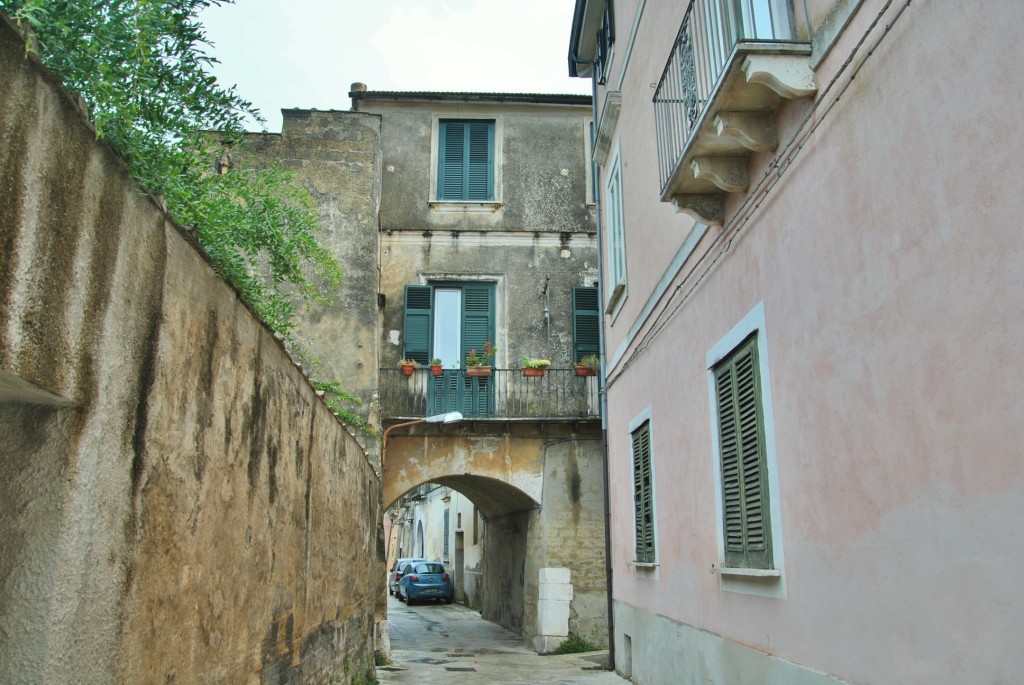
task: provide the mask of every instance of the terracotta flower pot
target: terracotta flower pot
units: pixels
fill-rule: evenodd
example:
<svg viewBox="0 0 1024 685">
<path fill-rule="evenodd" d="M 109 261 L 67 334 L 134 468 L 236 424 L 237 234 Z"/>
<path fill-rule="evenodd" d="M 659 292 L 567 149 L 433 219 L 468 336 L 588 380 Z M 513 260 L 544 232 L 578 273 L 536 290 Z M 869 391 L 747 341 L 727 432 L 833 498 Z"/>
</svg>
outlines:
<svg viewBox="0 0 1024 685">
<path fill-rule="evenodd" d="M 411 376 L 413 373 L 415 367 L 410 364 L 404 364 L 400 367 L 405 376 Z"/>
<path fill-rule="evenodd" d="M 587 366 L 575 366 L 575 374 L 578 376 L 596 376 L 596 370 L 591 367 Z"/>
<path fill-rule="evenodd" d="M 486 377 L 491 376 L 492 368 L 488 366 L 466 366 L 466 376 Z"/>
<path fill-rule="evenodd" d="M 546 369 L 541 367 L 528 367 L 522 369 L 522 375 L 526 377 L 542 377 L 546 374 Z"/>
<path fill-rule="evenodd" d="M 431 374 L 436 377 L 437 376 L 441 376 L 443 372 L 443 367 L 440 365 L 431 365 Z"/>
</svg>

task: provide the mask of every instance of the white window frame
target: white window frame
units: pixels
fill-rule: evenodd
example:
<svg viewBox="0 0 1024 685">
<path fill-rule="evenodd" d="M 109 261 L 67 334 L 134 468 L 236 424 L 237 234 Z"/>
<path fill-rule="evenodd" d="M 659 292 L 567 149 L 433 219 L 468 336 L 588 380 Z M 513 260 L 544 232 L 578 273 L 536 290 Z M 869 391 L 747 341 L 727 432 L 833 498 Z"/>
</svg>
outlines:
<svg viewBox="0 0 1024 685">
<path fill-rule="evenodd" d="M 769 368 L 764 306 L 762 300 L 709 350 L 706 357 L 715 494 L 715 523 L 717 538 L 717 558 L 714 563 L 723 590 L 776 598 L 786 598 L 786 580 L 783 547 L 783 534 L 779 486 L 775 428 Z M 753 333 L 757 333 L 757 347 L 760 394 L 764 434 L 764 445 L 769 497 L 769 512 L 771 536 L 772 569 L 768 570 L 728 568 L 722 565 L 725 555 L 725 540 L 723 526 L 724 507 L 722 490 L 720 434 L 715 374 L 715 367 L 726 358 Z"/>
<path fill-rule="evenodd" d="M 604 209 L 607 267 L 607 300 L 605 304 L 607 314 L 614 316 L 625 299 L 627 284 L 622 176 L 621 163 L 621 149 L 617 142 L 609 167 L 604 190 L 605 198 Z"/>
</svg>

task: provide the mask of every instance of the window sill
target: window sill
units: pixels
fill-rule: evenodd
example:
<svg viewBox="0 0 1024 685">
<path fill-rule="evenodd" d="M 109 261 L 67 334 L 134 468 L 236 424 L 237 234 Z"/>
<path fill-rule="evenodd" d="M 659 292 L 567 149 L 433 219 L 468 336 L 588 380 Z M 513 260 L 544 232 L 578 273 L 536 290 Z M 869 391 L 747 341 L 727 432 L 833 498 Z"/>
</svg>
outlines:
<svg viewBox="0 0 1024 685">
<path fill-rule="evenodd" d="M 479 201 L 473 202 L 451 201 L 443 201 L 437 200 L 428 202 L 430 209 L 438 212 L 463 213 L 467 212 L 474 213 L 494 213 L 504 205 L 501 201 Z"/>
<path fill-rule="evenodd" d="M 624 296 L 625 292 L 625 282 L 620 282 L 615 285 L 609 298 L 605 311 L 606 314 L 613 315 Z"/>
<path fill-rule="evenodd" d="M 648 562 L 630 561 L 627 565 L 635 568 L 639 570 L 653 570 L 659 568 L 660 564 L 653 562 Z"/>
<path fill-rule="evenodd" d="M 781 570 L 777 569 L 762 569 L 750 568 L 728 567 L 718 567 L 712 566 L 710 572 L 714 574 L 716 573 L 725 576 L 737 576 L 761 578 L 777 578 L 781 577 Z"/>
</svg>

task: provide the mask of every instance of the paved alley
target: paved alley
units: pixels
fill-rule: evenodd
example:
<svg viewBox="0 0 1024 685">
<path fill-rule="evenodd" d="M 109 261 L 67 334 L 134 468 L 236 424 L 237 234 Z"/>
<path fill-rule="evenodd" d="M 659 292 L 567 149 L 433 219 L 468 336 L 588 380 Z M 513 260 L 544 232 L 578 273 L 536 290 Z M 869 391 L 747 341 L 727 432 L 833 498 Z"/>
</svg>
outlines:
<svg viewBox="0 0 1024 685">
<path fill-rule="evenodd" d="M 577 655 L 541 656 L 526 647 L 521 638 L 493 623 L 481 619 L 478 613 L 458 604 L 448 605 L 418 604 L 410 608 L 393 597 L 388 597 L 389 629 L 393 662 L 391 666 L 377 667 L 379 681 L 385 685 L 414 684 L 420 685 L 441 684 L 477 685 L 486 683 L 515 684 L 561 684 L 584 683 L 623 685 L 628 682 L 612 672 L 604 670 L 605 652 Z"/>
</svg>

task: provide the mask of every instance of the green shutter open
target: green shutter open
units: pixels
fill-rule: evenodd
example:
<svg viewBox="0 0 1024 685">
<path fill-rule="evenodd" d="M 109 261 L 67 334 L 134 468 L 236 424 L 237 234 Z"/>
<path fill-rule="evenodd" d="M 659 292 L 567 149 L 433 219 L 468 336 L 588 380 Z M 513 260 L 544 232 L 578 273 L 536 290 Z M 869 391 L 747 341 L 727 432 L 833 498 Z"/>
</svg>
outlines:
<svg viewBox="0 0 1024 685">
<path fill-rule="evenodd" d="M 573 287 L 573 318 L 574 352 L 573 362 L 578 362 L 583 356 L 599 354 L 600 334 L 600 327 L 598 291 L 596 287 Z"/>
<path fill-rule="evenodd" d="M 404 335 L 404 348 L 403 357 L 425 364 L 429 363 L 430 358 L 431 334 L 432 330 L 431 317 L 432 291 L 431 286 L 424 286 L 406 285 L 405 290 Z"/>
</svg>

